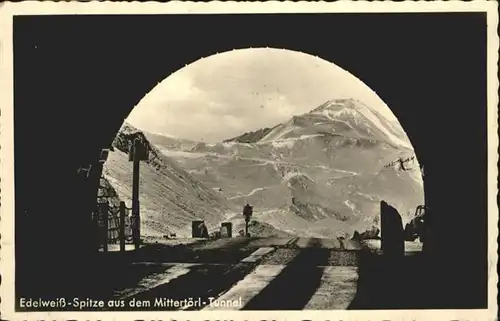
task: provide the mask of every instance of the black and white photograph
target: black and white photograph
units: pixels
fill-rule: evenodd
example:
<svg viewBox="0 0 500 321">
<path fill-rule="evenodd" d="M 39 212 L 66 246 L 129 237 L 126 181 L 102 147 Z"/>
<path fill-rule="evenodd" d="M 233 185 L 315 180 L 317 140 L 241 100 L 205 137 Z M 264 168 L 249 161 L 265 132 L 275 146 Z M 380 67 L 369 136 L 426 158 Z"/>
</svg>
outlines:
<svg viewBox="0 0 500 321">
<path fill-rule="evenodd" d="M 155 3 L 6 3 L 0 5 L 1 128 L 1 313 L 7 319 L 82 318 L 148 320 L 268 319 L 329 320 L 380 318 L 422 320 L 431 318 L 493 320 L 497 314 L 497 248 L 498 76 L 497 2 L 480 1 L 436 3 L 285 3 L 187 2 Z M 301 310 L 301 315 L 265 314 Z"/>
</svg>

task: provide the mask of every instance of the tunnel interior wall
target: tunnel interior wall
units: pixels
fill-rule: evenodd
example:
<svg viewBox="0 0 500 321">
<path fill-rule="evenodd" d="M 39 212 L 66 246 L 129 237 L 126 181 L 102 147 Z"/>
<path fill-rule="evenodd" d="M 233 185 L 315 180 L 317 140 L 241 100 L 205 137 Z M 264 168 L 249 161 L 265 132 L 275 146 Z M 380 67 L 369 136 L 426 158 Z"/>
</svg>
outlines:
<svg viewBox="0 0 500 321">
<path fill-rule="evenodd" d="M 109 145 L 126 117 L 143 96 L 160 81 L 183 66 L 203 57 L 235 48 L 264 47 L 284 48 L 317 55 L 342 67 L 358 77 L 377 93 L 393 111 L 407 133 L 425 170 L 425 199 L 433 213 L 432 224 L 436 265 L 435 278 L 444 285 L 439 288 L 442 306 L 483 307 L 486 301 L 487 214 L 486 201 L 486 19 L 483 13 L 471 14 L 445 14 L 293 15 L 232 15 L 127 17 L 55 16 L 38 17 L 22 16 L 14 18 L 14 32 L 16 247 L 19 287 L 29 283 L 42 289 L 44 282 L 52 285 L 50 275 L 73 283 L 74 273 L 93 264 L 89 238 L 90 214 L 95 206 L 96 186 L 101 171 L 96 164 L 101 149 Z M 77 168 L 93 164 L 95 169 L 89 177 L 77 175 Z M 41 255 L 47 258 L 44 267 L 35 271 L 30 266 Z M 329 35 L 322 41 L 302 34 L 317 34 L 317 29 Z M 465 290 L 458 295 L 451 290 L 458 280 Z"/>
</svg>

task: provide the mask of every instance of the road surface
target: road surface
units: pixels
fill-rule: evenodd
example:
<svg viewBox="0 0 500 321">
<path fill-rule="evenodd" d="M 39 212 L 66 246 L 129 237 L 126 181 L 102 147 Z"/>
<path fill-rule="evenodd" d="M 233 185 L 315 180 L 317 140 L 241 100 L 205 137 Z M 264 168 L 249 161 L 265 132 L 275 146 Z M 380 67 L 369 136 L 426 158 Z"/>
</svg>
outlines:
<svg viewBox="0 0 500 321">
<path fill-rule="evenodd" d="M 377 290 L 385 285 L 379 282 L 393 272 L 385 265 L 382 272 L 376 272 L 378 267 L 364 268 L 363 276 L 365 287 L 360 287 L 360 269 L 363 269 L 363 255 L 376 252 L 377 244 L 364 244 L 350 240 L 330 240 L 310 238 L 256 238 L 236 237 L 209 241 L 189 242 L 185 245 L 173 247 L 163 244 L 155 244 L 147 246 L 136 252 L 133 261 L 103 285 L 101 293 L 106 299 L 125 300 L 130 310 L 295 310 L 313 309 L 318 310 L 373 308 L 367 302 L 372 302 L 383 308 L 384 301 L 377 303 Z M 185 304 L 191 299 L 197 303 L 193 306 Z M 384 277 L 379 277 L 377 273 L 383 273 Z"/>
</svg>

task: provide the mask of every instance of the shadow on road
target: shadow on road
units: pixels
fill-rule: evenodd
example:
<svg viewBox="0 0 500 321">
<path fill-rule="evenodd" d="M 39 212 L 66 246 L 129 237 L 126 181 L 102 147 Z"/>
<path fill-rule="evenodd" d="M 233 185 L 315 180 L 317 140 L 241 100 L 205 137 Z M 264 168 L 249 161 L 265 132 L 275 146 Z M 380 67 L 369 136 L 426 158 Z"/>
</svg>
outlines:
<svg viewBox="0 0 500 321">
<path fill-rule="evenodd" d="M 160 298 L 165 298 L 180 301 L 191 298 L 198 299 L 202 302 L 202 307 L 208 305 L 210 297 L 218 297 L 221 292 L 226 291 L 254 269 L 257 264 L 250 264 L 240 263 L 229 267 L 226 265 L 211 265 L 211 264 L 195 266 L 191 268 L 188 274 L 181 278 L 175 279 L 168 283 L 154 288 L 133 297 L 134 300 L 139 301 L 144 300 L 152 302 Z M 167 311 L 179 310 L 179 307 L 173 306 L 165 306 L 161 307 L 155 307 L 154 310 L 169 310 Z M 185 310 L 199 310 L 201 306 L 194 306 Z M 135 310 L 152 310 L 150 308 L 134 309 Z"/>
<path fill-rule="evenodd" d="M 431 307 L 429 302 L 430 294 L 427 287 L 429 283 L 424 258 L 421 254 L 399 257 L 386 257 L 367 251 L 363 251 L 360 256 L 358 271 L 359 276 L 356 296 L 349 306 L 348 310 L 370 310 L 393 309 L 428 309 Z"/>
<path fill-rule="evenodd" d="M 137 262 L 153 262 L 176 263 L 208 263 L 231 264 L 236 264 L 249 255 L 254 249 L 244 247 L 253 240 L 250 238 L 241 238 L 236 242 L 232 242 L 225 246 L 210 246 L 214 241 L 205 241 L 194 244 L 173 246 L 167 246 L 163 244 L 150 244 L 129 255 L 128 261 Z"/>
<path fill-rule="evenodd" d="M 311 239 L 306 249 L 302 249 L 295 259 L 287 265 L 287 267 L 256 296 L 249 301 L 242 310 L 302 310 L 320 285 L 321 280 L 323 273 L 323 266 L 327 265 L 330 253 L 329 249 L 321 248 L 321 243 L 319 239 Z"/>
<path fill-rule="evenodd" d="M 239 263 L 242 259 L 250 255 L 256 249 L 243 247 L 253 239 L 249 238 L 243 238 L 220 248 L 212 247 L 209 242 L 178 246 L 166 246 L 162 244 L 151 244 L 128 256 L 126 262 L 151 262 L 153 267 L 155 263 L 198 263 L 190 267 L 188 272 L 180 278 L 176 278 L 165 284 L 150 288 L 127 299 L 130 300 L 155 302 L 156 299 L 163 298 L 179 301 L 191 298 L 200 299 L 203 307 L 208 303 L 210 297 L 218 297 L 220 293 L 226 291 L 254 269 L 257 263 Z M 168 311 L 179 310 L 179 306 L 156 306 L 153 310 L 164 310 Z M 125 310 L 145 311 L 151 310 L 151 307 L 134 307 Z M 185 310 L 199 310 L 201 306 L 195 306 Z M 124 310 L 116 308 L 112 310 Z M 164 270 L 169 268 L 164 266 Z"/>
</svg>

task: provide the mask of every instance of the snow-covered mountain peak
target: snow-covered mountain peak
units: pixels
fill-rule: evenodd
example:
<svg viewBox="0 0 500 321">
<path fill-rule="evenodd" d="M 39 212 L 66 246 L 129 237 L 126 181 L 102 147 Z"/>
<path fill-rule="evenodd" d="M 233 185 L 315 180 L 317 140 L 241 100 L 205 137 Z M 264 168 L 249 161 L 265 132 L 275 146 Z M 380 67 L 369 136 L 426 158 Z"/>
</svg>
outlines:
<svg viewBox="0 0 500 321">
<path fill-rule="evenodd" d="M 411 145 L 409 141 L 397 120 L 393 120 L 368 106 L 359 100 L 351 99 L 333 99 L 327 101 L 318 107 L 307 113 L 297 116 L 293 116 L 290 120 L 275 127 L 266 133 L 259 143 L 267 143 L 278 141 L 293 139 L 300 137 L 321 134 L 328 134 L 341 135 L 347 137 L 365 139 L 385 142 L 391 145 L 398 146 L 408 149 L 412 149 Z"/>
<path fill-rule="evenodd" d="M 340 99 L 332 99 L 327 101 L 311 111 L 311 112 L 308 113 L 315 113 L 319 112 L 320 113 L 324 111 L 335 111 L 348 108 L 351 109 L 356 109 L 357 105 L 361 104 L 361 102 L 357 100 L 348 98 L 342 98 Z"/>
</svg>

